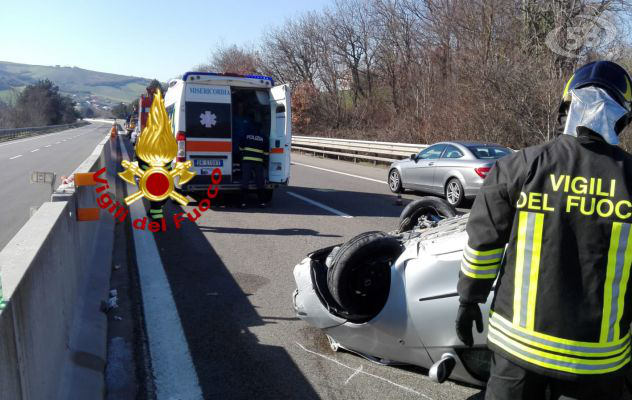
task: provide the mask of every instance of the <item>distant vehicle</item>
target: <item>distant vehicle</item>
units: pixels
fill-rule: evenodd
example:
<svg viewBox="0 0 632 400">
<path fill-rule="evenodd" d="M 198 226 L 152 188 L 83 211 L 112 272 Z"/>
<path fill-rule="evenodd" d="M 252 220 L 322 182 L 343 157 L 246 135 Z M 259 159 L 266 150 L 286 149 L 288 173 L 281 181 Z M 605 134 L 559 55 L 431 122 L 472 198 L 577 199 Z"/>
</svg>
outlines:
<svg viewBox="0 0 632 400">
<path fill-rule="evenodd" d="M 136 122 L 137 122 L 135 118 L 131 118 L 126 124 L 126 130 L 128 134 L 131 134 L 134 130 L 136 127 Z"/>
<path fill-rule="evenodd" d="M 261 76 L 211 73 L 205 72 L 186 72 L 182 79 L 171 80 L 165 96 L 165 105 L 178 145 L 177 161 L 191 160 L 196 176 L 179 189 L 196 197 L 205 193 L 211 181 L 211 172 L 217 167 L 223 172 L 219 191 L 239 190 L 241 178 L 239 141 L 241 137 L 253 131 L 269 137 L 270 148 L 266 176 L 266 196 L 270 201 L 275 186 L 288 184 L 290 174 L 291 120 L 290 90 L 288 85 L 275 86 L 272 78 Z"/>
<path fill-rule="evenodd" d="M 391 164 L 388 175 L 388 184 L 391 191 L 395 193 L 401 192 L 407 189 L 417 190 L 428 193 L 443 195 L 450 204 L 456 207 L 462 204 L 465 199 L 475 197 L 486 176 L 496 160 L 512 153 L 510 149 L 497 144 L 490 144 L 475 142 L 452 141 L 437 143 L 428 147 L 417 154 L 412 154 L 409 159 L 397 161 Z"/>
<path fill-rule="evenodd" d="M 140 127 L 137 125 L 136 125 L 130 136 L 130 140 L 131 144 L 135 146 L 138 139 L 138 137 L 140 134 Z"/>
</svg>

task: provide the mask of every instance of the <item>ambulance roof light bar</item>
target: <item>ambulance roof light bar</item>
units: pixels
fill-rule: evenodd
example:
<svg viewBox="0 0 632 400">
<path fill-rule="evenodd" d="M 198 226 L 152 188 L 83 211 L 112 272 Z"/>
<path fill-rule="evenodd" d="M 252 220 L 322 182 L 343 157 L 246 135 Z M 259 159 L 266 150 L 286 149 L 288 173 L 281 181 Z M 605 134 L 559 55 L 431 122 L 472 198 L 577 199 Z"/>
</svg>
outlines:
<svg viewBox="0 0 632 400">
<path fill-rule="evenodd" d="M 196 76 L 209 76 L 228 77 L 232 77 L 252 79 L 256 79 L 262 81 L 268 81 L 270 86 L 274 86 L 274 80 L 270 77 L 259 75 L 243 75 L 231 73 L 223 73 L 205 72 L 201 72 L 189 71 L 184 74 L 182 78 L 183 81 L 187 81 L 194 80 Z"/>
</svg>

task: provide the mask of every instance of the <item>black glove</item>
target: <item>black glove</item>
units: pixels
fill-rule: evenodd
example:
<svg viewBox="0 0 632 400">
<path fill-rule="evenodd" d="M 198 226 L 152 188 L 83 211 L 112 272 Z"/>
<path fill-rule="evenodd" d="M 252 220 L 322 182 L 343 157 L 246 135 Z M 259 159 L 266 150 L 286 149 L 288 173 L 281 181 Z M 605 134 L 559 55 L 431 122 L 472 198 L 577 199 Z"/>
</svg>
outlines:
<svg viewBox="0 0 632 400">
<path fill-rule="evenodd" d="M 482 314 L 477 303 L 461 303 L 458 310 L 456 321 L 456 332 L 458 337 L 466 346 L 471 347 L 473 344 L 472 323 L 476 321 L 476 328 L 479 333 L 483 333 L 483 323 Z"/>
</svg>

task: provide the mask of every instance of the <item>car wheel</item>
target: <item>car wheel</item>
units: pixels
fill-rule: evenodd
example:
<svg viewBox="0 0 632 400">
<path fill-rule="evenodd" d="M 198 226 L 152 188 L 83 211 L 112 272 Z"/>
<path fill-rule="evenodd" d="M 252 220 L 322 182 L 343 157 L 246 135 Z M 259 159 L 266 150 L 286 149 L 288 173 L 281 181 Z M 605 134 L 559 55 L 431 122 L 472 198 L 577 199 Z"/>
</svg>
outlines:
<svg viewBox="0 0 632 400">
<path fill-rule="evenodd" d="M 453 217 L 457 215 L 456 209 L 445 200 L 437 197 L 424 197 L 424 198 L 411 202 L 405 207 L 400 216 L 399 223 L 399 232 L 409 231 L 423 221 L 433 222 L 437 222 L 443 219 Z"/>
<path fill-rule="evenodd" d="M 456 178 L 452 178 L 447 182 L 445 189 L 445 195 L 446 199 L 452 206 L 457 207 L 463 203 L 465 197 L 464 193 L 464 189 L 460 181 Z"/>
<path fill-rule="evenodd" d="M 402 252 L 402 247 L 399 241 L 395 238 L 382 232 L 367 232 L 351 239 L 339 248 L 328 271 L 327 285 L 332 296 L 348 315 L 347 319 L 353 322 L 365 322 L 373 318 L 383 307 L 387 300 L 390 288 L 390 269 L 392 264 Z"/>
<path fill-rule="evenodd" d="M 392 169 L 389 173 L 388 179 L 388 183 L 390 190 L 394 193 L 401 193 L 402 191 L 402 183 L 401 176 L 398 170 L 396 169 Z"/>
</svg>

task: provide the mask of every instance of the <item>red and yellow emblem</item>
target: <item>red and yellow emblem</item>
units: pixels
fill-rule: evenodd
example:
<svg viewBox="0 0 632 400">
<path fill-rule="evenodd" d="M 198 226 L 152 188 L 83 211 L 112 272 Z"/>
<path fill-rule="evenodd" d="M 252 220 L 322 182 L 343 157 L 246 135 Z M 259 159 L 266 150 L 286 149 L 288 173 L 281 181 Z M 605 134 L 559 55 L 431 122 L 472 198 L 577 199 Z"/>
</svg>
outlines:
<svg viewBox="0 0 632 400">
<path fill-rule="evenodd" d="M 126 170 L 118 174 L 124 181 L 136 186 L 136 177 L 140 178 L 138 183 L 140 190 L 126 197 L 124 201 L 128 205 L 143 197 L 153 201 L 160 201 L 169 197 L 183 205 L 188 204 L 188 199 L 175 190 L 175 178 L 179 177 L 179 184 L 186 183 L 195 176 L 195 172 L 189 171 L 192 165 L 191 161 L 177 162 L 171 170 L 164 167 L 176 157 L 177 151 L 177 144 L 171 128 L 171 124 L 168 118 L 160 90 L 157 89 L 151 106 L 146 127 L 139 136 L 138 142 L 136 146 L 136 155 L 150 166 L 144 171 L 137 162 L 130 162 L 124 159 L 121 164 Z"/>
</svg>

